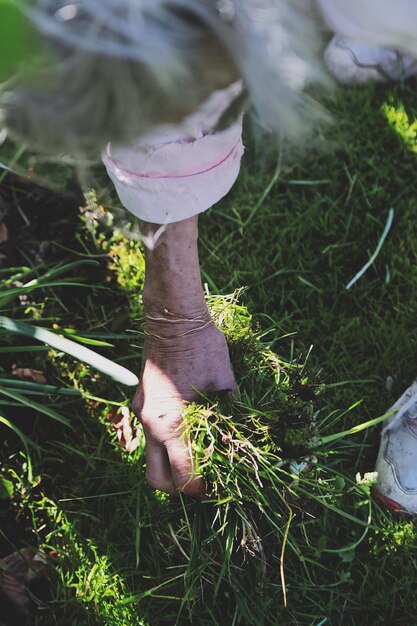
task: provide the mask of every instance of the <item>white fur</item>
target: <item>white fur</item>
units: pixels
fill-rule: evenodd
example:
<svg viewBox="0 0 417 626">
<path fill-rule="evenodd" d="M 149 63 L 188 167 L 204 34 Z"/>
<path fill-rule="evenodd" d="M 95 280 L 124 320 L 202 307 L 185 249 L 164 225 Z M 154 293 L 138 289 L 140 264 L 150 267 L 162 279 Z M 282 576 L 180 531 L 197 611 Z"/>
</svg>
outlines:
<svg viewBox="0 0 417 626">
<path fill-rule="evenodd" d="M 302 137 L 322 113 L 315 101 L 303 92 L 308 86 L 329 86 L 321 61 L 321 24 L 314 11 L 313 0 L 166 0 L 79 0 L 71 4 L 61 0 L 37 0 L 28 6 L 27 13 L 42 35 L 46 49 L 54 53 L 56 64 L 46 63 L 35 86 L 20 78 L 13 88 L 4 88 L 0 94 L 0 113 L 13 133 L 36 147 L 51 153 L 74 151 L 97 155 L 108 141 L 124 143 L 159 123 L 177 120 L 189 113 L 208 95 L 207 70 L 207 40 L 218 41 L 224 50 L 226 64 L 233 64 L 245 82 L 251 100 L 264 125 L 293 140 Z"/>
</svg>

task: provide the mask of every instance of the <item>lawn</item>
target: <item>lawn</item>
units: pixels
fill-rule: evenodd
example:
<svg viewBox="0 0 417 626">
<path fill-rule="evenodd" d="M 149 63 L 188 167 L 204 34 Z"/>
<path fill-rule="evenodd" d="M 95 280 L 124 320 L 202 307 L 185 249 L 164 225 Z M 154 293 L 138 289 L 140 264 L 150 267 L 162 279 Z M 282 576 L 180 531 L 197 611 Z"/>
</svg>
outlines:
<svg viewBox="0 0 417 626">
<path fill-rule="evenodd" d="M 0 384 L 0 560 L 25 547 L 46 561 L 42 575 L 28 585 L 31 619 L 18 614 L 0 598 L 0 624 L 160 626 L 227 626 L 416 624 L 417 535 L 414 523 L 385 513 L 371 498 L 372 473 L 379 442 L 379 425 L 355 428 L 383 415 L 414 378 L 417 358 L 417 209 L 416 182 L 417 128 L 416 83 L 340 92 L 326 103 L 335 120 L 313 145 L 277 150 L 273 141 L 248 133 L 242 174 L 229 196 L 200 218 L 200 253 L 203 278 L 213 316 L 227 336 L 240 393 L 233 401 L 220 397 L 203 398 L 185 412 L 184 420 L 193 437 L 195 454 L 210 487 L 206 501 L 198 503 L 154 492 L 145 482 L 144 439 L 131 455 L 120 449 L 110 418 L 132 399 L 134 388 L 116 382 L 87 364 L 28 337 L 2 329 Z M 143 345 L 143 253 L 135 224 L 128 224 L 101 166 L 92 170 L 90 188 L 82 194 L 71 167 L 29 154 L 24 148 L 7 142 L 0 149 L 0 315 L 51 330 L 138 373 Z M 359 277 L 376 250 L 376 258 Z"/>
</svg>

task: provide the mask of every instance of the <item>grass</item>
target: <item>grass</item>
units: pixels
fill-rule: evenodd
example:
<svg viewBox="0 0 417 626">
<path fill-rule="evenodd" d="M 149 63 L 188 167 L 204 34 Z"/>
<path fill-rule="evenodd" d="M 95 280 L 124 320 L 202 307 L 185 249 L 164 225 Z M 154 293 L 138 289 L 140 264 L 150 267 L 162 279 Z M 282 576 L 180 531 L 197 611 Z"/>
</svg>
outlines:
<svg viewBox="0 0 417 626">
<path fill-rule="evenodd" d="M 40 402 L 70 421 L 71 429 L 22 403 L 3 399 L 0 408 L 15 431 L 3 423 L 0 494 L 0 557 L 28 544 L 43 547 L 56 572 L 50 583 L 33 588 L 36 624 L 172 626 L 177 625 L 298 625 L 415 624 L 416 524 L 391 518 L 369 497 L 378 443 L 378 425 L 362 430 L 354 428 L 383 414 L 413 378 L 417 353 L 415 314 L 417 309 L 415 133 L 415 84 L 404 86 L 345 91 L 327 104 L 338 120 L 326 133 L 326 147 L 307 149 L 301 157 L 285 150 L 279 163 L 273 145 L 249 139 L 243 171 L 232 193 L 200 219 L 201 263 L 212 313 L 227 336 L 241 395 L 231 403 L 220 396 L 190 407 L 185 416 L 201 469 L 211 486 L 207 501 L 199 504 L 153 492 L 144 481 L 144 442 L 129 456 L 118 447 L 107 416 L 132 398 L 129 390 L 58 350 L 35 350 L 22 339 L 4 337 L 4 376 L 10 377 L 12 363 L 44 370 L 50 388 L 42 390 L 20 383 L 29 402 Z M 90 347 L 134 371 L 138 371 L 143 346 L 141 293 L 144 265 L 140 243 L 123 235 L 127 227 L 105 212 L 118 203 L 100 169 L 96 171 L 95 193 L 79 198 L 67 167 L 46 164 L 10 145 L 4 147 L 0 162 L 23 172 L 30 166 L 37 181 L 50 178 L 55 191 L 44 191 L 6 173 L 1 192 L 12 241 L 4 243 L 7 266 L 26 266 L 41 284 L 27 295 L 17 284 L 14 299 L 3 289 L 2 315 L 55 330 Z M 97 264 L 80 264 L 58 285 L 42 285 L 41 276 L 61 264 L 87 259 Z M 374 261 L 348 291 L 346 287 L 372 256 L 381 241 L 392 208 L 394 218 Z M 4 268 L 3 278 L 11 280 L 16 270 Z M 40 268 L 38 258 L 48 240 Z"/>
</svg>

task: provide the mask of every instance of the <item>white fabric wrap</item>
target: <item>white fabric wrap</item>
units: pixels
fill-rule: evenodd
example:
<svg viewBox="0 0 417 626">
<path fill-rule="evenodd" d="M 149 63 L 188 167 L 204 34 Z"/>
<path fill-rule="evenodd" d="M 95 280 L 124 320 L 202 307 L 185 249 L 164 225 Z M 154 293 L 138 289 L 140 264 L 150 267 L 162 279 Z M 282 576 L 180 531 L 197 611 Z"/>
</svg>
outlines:
<svg viewBox="0 0 417 626">
<path fill-rule="evenodd" d="M 242 118 L 225 130 L 213 132 L 221 115 L 242 89 L 240 81 L 223 90 L 214 92 L 201 108 L 178 125 L 166 125 L 156 128 L 128 146 L 119 147 L 109 144 L 102 157 L 108 173 L 114 184 L 122 204 L 130 211 L 144 221 L 160 224 L 165 224 L 180 221 L 205 211 L 227 194 L 238 176 L 243 148 L 241 136 L 242 130 Z"/>
<path fill-rule="evenodd" d="M 417 0 L 316 0 L 325 21 L 333 31 L 345 37 L 355 39 L 364 43 L 378 45 L 398 49 L 417 57 Z"/>
</svg>

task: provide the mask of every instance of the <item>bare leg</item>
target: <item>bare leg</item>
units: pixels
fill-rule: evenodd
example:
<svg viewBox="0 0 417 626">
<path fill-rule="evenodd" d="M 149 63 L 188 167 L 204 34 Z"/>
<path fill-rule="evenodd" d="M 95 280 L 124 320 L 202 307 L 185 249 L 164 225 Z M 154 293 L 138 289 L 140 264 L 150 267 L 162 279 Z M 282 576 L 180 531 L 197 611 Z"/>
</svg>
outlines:
<svg viewBox="0 0 417 626">
<path fill-rule="evenodd" d="M 185 403 L 198 398 L 198 392 L 229 389 L 235 392 L 236 386 L 224 335 L 213 324 L 205 302 L 200 275 L 197 243 L 198 233 L 198 217 L 194 217 L 168 225 L 153 249 L 146 249 L 146 274 L 143 298 L 145 307 L 147 332 L 141 381 L 133 406 L 143 425 L 147 442 L 147 480 L 153 487 L 171 493 L 179 489 L 189 495 L 204 496 L 205 487 L 202 478 L 193 476 L 193 462 L 189 444 L 181 434 L 181 414 Z M 142 228 L 145 235 L 155 233 L 159 226 L 143 222 Z"/>
</svg>

